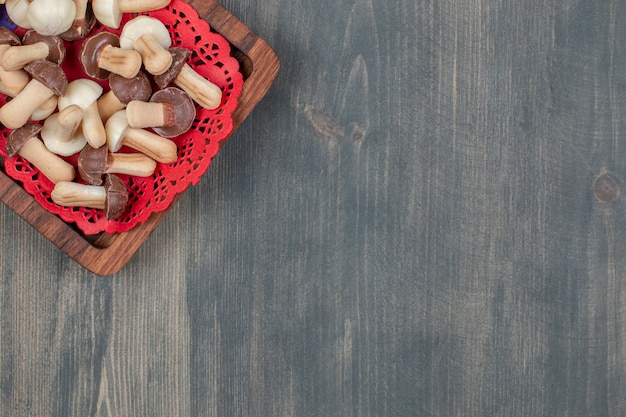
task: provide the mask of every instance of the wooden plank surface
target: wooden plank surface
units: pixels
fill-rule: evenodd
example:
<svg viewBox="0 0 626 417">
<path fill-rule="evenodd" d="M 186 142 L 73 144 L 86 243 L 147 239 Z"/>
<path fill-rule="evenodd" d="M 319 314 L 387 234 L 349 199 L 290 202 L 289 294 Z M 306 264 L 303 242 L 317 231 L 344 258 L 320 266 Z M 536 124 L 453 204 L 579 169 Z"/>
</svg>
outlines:
<svg viewBox="0 0 626 417">
<path fill-rule="evenodd" d="M 622 416 L 626 413 L 625 204 L 619 188 L 626 178 L 625 122 L 626 102 L 626 3 L 615 1 L 475 0 L 223 1 L 224 6 L 273 46 L 282 63 L 275 86 L 224 147 L 199 185 L 188 191 L 123 270 L 111 278 L 98 278 L 77 265 L 6 207 L 0 207 L 0 415 L 5 416 L 514 416 Z"/>
</svg>

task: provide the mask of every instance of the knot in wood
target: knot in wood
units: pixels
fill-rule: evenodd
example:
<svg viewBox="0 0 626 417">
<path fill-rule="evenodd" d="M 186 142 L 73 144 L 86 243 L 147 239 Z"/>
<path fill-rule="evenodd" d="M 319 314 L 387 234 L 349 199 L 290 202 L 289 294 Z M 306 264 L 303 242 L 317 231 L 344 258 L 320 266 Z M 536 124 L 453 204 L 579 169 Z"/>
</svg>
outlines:
<svg viewBox="0 0 626 417">
<path fill-rule="evenodd" d="M 603 203 L 610 203 L 616 200 L 620 195 L 620 187 L 616 180 L 612 176 L 608 174 L 601 175 L 594 181 L 593 188 L 594 193 L 597 200 Z"/>
</svg>

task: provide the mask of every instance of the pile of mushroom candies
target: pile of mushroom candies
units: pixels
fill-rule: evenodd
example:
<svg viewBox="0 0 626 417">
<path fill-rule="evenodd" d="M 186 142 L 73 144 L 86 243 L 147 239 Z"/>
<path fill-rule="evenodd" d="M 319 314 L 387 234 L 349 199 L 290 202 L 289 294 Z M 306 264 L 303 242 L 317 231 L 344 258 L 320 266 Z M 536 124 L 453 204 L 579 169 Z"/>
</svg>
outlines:
<svg viewBox="0 0 626 417">
<path fill-rule="evenodd" d="M 2 0 L 13 23 L 27 30 L 21 39 L 7 28 L 0 28 L 0 91 L 12 98 L 0 108 L 0 123 L 12 130 L 7 140 L 7 156 L 19 155 L 31 163 L 55 184 L 50 198 L 59 205 L 103 209 L 107 219 L 115 219 L 123 213 L 128 203 L 128 193 L 122 181 L 115 174 L 151 176 L 159 163 L 174 163 L 177 158 L 177 146 L 171 139 L 189 130 L 196 115 L 196 104 L 206 109 L 215 109 L 222 103 L 221 89 L 196 72 L 186 62 L 192 51 L 172 46 L 168 29 L 157 19 L 144 15 L 137 16 L 125 23 L 119 36 L 105 30 L 92 35 L 96 21 L 108 28 L 119 29 L 124 13 L 137 13 L 160 9 L 168 5 L 171 0 Z M 66 55 L 65 43 L 84 39 L 79 56 L 84 72 L 91 78 L 80 78 L 69 82 L 60 66 Z M 76 154 L 80 155 L 76 168 L 62 158 Z M 108 80 L 110 89 L 106 92 L 96 80 Z M 121 146 L 126 146 L 139 152 L 120 153 Z M 76 169 L 83 181 L 76 181 Z M 159 88 L 153 93 L 152 81 Z"/>
</svg>

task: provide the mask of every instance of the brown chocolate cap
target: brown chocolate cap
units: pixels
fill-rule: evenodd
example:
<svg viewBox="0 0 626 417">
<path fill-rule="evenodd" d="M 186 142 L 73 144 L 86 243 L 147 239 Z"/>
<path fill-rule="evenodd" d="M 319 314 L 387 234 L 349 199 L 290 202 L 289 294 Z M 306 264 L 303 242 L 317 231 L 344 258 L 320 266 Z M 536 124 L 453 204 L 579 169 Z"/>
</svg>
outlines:
<svg viewBox="0 0 626 417">
<path fill-rule="evenodd" d="M 106 145 L 102 146 L 99 148 L 94 148 L 87 143 L 79 155 L 77 165 L 78 171 L 82 179 L 90 185 L 102 185 L 102 177 L 107 167 L 108 149 Z"/>
<path fill-rule="evenodd" d="M 34 30 L 29 30 L 24 35 L 22 39 L 22 45 L 30 45 L 41 42 L 45 43 L 48 47 L 49 51 L 48 56 L 46 59 L 57 64 L 61 64 L 66 54 L 66 49 L 62 39 L 58 36 L 48 36 L 42 35 Z"/>
<path fill-rule="evenodd" d="M 119 47 L 119 37 L 112 33 L 104 31 L 92 36 L 85 40 L 81 48 L 79 56 L 84 70 L 89 76 L 103 80 L 108 78 L 110 73 L 108 70 L 100 68 L 99 63 L 101 52 L 106 46 L 111 45 L 115 47 Z"/>
<path fill-rule="evenodd" d="M 107 220 L 115 219 L 123 214 L 128 203 L 128 192 L 124 184 L 118 176 L 111 174 L 106 174 L 104 186 L 106 191 L 105 210 L 105 216 Z"/>
<path fill-rule="evenodd" d="M 189 94 L 177 87 L 168 87 L 156 92 L 152 97 L 150 101 L 152 102 L 165 104 L 166 111 L 171 114 L 166 115 L 166 122 L 165 126 L 152 128 L 156 133 L 164 137 L 169 138 L 175 137 L 187 131 L 191 128 L 193 122 L 196 114 L 195 104 Z"/>
<path fill-rule="evenodd" d="M 7 28 L 2 26 L 0 26 L 0 44 L 2 45 L 6 45 L 17 46 L 21 44 L 21 41 L 19 37 L 13 32 Z"/>
<path fill-rule="evenodd" d="M 56 95 L 61 96 L 65 95 L 68 85 L 68 81 L 66 75 L 59 65 L 46 60 L 36 60 L 26 65 L 24 68 L 33 78 L 50 88 Z"/>
<path fill-rule="evenodd" d="M 42 128 L 42 126 L 38 124 L 33 123 L 29 123 L 19 128 L 14 130 L 13 130 L 7 139 L 6 146 L 7 156 L 11 158 L 17 155 L 24 144 L 29 140 L 34 137 L 38 135 Z"/>
<path fill-rule="evenodd" d="M 133 100 L 148 101 L 152 93 L 152 87 L 149 79 L 146 74 L 140 71 L 134 78 L 126 78 L 120 75 L 112 73 L 109 76 L 109 82 L 110 88 L 120 102 L 126 105 Z"/>
<path fill-rule="evenodd" d="M 154 76 L 154 80 L 159 88 L 165 88 L 177 77 L 181 70 L 183 66 L 187 61 L 188 57 L 191 55 L 191 51 L 185 48 L 177 47 L 173 47 L 169 49 L 172 56 L 173 60 L 171 65 L 168 70 L 164 73 L 160 75 Z"/>
<path fill-rule="evenodd" d="M 59 35 L 63 39 L 67 41 L 75 41 L 83 38 L 89 34 L 94 27 L 96 22 L 96 19 L 92 9 L 91 2 L 87 2 L 87 8 L 85 12 L 85 18 L 75 19 L 71 27 L 65 32 Z"/>
</svg>

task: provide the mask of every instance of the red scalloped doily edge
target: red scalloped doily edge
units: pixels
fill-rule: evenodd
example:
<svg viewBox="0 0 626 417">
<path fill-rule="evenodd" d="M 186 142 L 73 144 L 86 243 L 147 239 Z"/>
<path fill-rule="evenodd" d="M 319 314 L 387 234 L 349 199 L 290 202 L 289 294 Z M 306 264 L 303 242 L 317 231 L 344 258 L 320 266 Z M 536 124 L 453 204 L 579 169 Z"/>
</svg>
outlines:
<svg viewBox="0 0 626 417">
<path fill-rule="evenodd" d="M 171 164 L 158 163 L 155 173 L 150 177 L 132 177 L 120 174 L 119 176 L 126 185 L 129 193 L 129 204 L 124 214 L 113 220 L 106 220 L 102 210 L 89 208 L 63 207 L 53 202 L 50 197 L 54 184 L 27 161 L 20 157 L 7 158 L 5 142 L 11 130 L 4 128 L 0 132 L 0 156 L 6 158 L 4 165 L 7 175 L 23 184 L 24 189 L 29 193 L 47 210 L 59 216 L 63 221 L 74 224 L 86 235 L 101 233 L 123 233 L 144 222 L 154 213 L 167 209 L 172 203 L 176 195 L 183 192 L 191 185 L 196 185 L 208 168 L 212 159 L 219 151 L 220 143 L 228 137 L 233 129 L 232 113 L 236 109 L 244 81 L 239 69 L 239 63 L 230 53 L 230 45 L 224 37 L 210 30 L 209 23 L 200 18 L 196 10 L 183 0 L 173 0 L 167 7 L 154 11 L 142 13 L 156 18 L 163 22 L 170 32 L 173 46 L 180 46 L 193 51 L 188 63 L 195 71 L 220 87 L 223 93 L 222 103 L 216 110 L 208 110 L 196 105 L 196 117 L 191 129 L 184 134 L 172 139 L 178 146 L 178 160 Z M 82 40 L 66 44 L 67 56 L 62 65 L 69 81 L 79 78 L 89 78 L 82 71 L 78 58 Z M 134 16 L 125 15 L 120 29 L 113 29 L 97 24 L 92 33 L 106 30 L 119 35 L 124 23 Z M 77 154 L 65 159 L 76 166 Z M 98 82 L 107 91 L 108 85 L 107 81 L 93 80 Z M 4 103 L 8 98 L 0 93 L 0 102 Z M 122 148 L 119 152 L 134 152 L 129 148 Z M 23 29 L 17 28 L 16 32 L 22 35 Z"/>
</svg>

